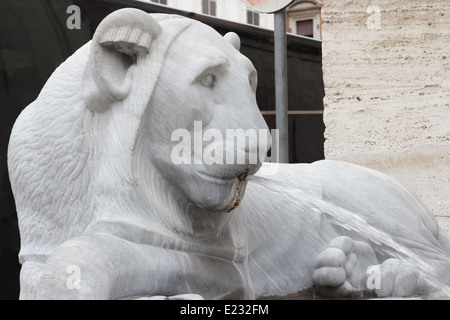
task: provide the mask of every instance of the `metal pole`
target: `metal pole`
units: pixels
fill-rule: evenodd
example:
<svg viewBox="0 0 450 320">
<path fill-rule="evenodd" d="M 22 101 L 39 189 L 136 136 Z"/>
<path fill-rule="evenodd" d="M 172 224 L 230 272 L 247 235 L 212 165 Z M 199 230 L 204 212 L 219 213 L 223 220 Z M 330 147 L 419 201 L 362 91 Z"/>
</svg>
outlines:
<svg viewBox="0 0 450 320">
<path fill-rule="evenodd" d="M 275 24 L 274 28 L 275 32 L 274 36 L 275 40 L 275 89 L 276 111 L 276 127 L 279 131 L 279 163 L 288 163 L 289 161 L 288 121 L 288 92 L 287 69 L 287 51 L 286 28 L 286 10 L 284 9 L 274 13 Z"/>
</svg>

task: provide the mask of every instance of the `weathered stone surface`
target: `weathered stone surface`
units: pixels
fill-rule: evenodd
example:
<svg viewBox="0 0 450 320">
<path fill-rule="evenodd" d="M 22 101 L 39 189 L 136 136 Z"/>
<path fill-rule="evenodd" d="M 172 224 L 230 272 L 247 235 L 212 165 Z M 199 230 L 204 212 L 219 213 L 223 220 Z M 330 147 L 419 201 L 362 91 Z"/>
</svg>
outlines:
<svg viewBox="0 0 450 320">
<path fill-rule="evenodd" d="M 429 1 L 411 0 L 330 0 L 325 2 L 322 9 L 323 27 L 323 63 L 325 90 L 326 158 L 348 161 L 380 170 L 398 179 L 414 190 L 434 212 L 442 226 L 450 230 L 449 210 L 450 178 L 450 69 L 450 2 L 446 0 Z"/>
</svg>

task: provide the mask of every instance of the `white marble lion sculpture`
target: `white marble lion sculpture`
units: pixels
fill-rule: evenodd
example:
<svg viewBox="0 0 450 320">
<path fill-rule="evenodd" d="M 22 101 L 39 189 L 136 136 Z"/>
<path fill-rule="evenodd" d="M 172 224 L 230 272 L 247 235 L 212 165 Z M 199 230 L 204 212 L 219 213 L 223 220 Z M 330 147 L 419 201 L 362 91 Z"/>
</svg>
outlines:
<svg viewBox="0 0 450 320">
<path fill-rule="evenodd" d="M 240 40 L 236 34 L 230 33 L 223 37 L 206 25 L 181 16 L 148 14 L 136 9 L 123 9 L 110 14 L 98 27 L 93 39 L 62 64 L 49 79 L 38 98 L 23 111 L 16 121 L 10 140 L 8 155 L 10 178 L 16 202 L 21 238 L 21 299 L 121 299 L 163 297 L 222 299 L 286 298 L 302 293 L 330 296 L 447 296 L 450 282 L 450 236 L 439 227 L 432 214 L 416 196 L 401 184 L 378 172 L 346 163 L 323 161 L 312 164 L 279 165 L 261 164 L 263 155 L 271 144 L 252 140 L 230 152 L 244 152 L 245 161 L 240 164 L 200 161 L 173 161 L 173 150 L 181 144 L 172 137 L 177 130 L 194 135 L 199 128 L 225 134 L 226 130 L 268 130 L 255 100 L 257 75 L 252 63 L 239 52 Z M 201 147 L 214 144 L 212 139 L 201 141 Z M 221 154 L 214 145 L 214 160 Z M 256 162 L 249 161 L 255 154 L 259 155 Z"/>
</svg>

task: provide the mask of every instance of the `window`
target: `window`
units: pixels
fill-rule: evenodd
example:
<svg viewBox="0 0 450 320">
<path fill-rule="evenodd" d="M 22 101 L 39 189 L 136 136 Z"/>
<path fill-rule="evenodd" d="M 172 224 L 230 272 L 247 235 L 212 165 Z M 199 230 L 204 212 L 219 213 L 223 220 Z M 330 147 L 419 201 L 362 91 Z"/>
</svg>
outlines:
<svg viewBox="0 0 450 320">
<path fill-rule="evenodd" d="M 297 21 L 297 34 L 300 35 L 309 37 L 313 38 L 314 37 L 313 24 L 313 20 L 311 19 L 312 20 L 307 20 Z"/>
<path fill-rule="evenodd" d="M 216 16 L 217 10 L 217 5 L 216 0 L 202 0 L 202 12 L 209 15 Z"/>
<path fill-rule="evenodd" d="M 153 2 L 165 5 L 167 5 L 167 0 L 150 0 Z"/>
<path fill-rule="evenodd" d="M 250 24 L 259 26 L 260 22 L 260 17 L 259 13 L 253 12 L 255 11 L 247 10 L 247 23 Z"/>
</svg>

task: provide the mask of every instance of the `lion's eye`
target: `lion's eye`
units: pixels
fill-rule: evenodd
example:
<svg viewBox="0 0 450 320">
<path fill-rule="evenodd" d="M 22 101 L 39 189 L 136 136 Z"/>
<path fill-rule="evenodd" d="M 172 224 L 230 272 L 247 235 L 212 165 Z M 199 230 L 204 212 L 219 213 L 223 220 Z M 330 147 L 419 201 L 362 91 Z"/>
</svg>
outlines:
<svg viewBox="0 0 450 320">
<path fill-rule="evenodd" d="M 208 88 L 212 87 L 215 81 L 215 76 L 211 74 L 207 74 L 201 78 L 200 83 L 201 85 Z"/>
</svg>

